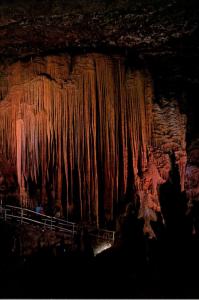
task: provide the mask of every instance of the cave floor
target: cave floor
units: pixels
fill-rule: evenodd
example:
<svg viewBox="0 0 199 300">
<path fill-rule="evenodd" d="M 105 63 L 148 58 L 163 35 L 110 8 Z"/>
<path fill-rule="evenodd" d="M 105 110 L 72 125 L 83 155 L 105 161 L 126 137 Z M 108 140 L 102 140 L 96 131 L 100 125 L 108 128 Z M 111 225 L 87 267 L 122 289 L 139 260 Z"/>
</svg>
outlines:
<svg viewBox="0 0 199 300">
<path fill-rule="evenodd" d="M 38 251 L 28 256 L 20 256 L 8 251 L 12 238 L 12 228 L 7 225 L 1 227 L 0 262 L 0 298 L 103 298 L 199 298 L 198 278 L 197 273 L 199 269 L 199 236 L 187 236 L 187 239 L 171 232 L 156 240 L 147 240 L 147 252 L 145 252 L 141 246 L 134 244 L 119 244 L 102 252 L 94 257 L 87 252 L 76 251 L 68 244 L 64 249 L 60 245 L 55 254 L 53 246 L 38 248 Z"/>
<path fill-rule="evenodd" d="M 194 248 L 190 249 L 193 255 L 184 257 L 179 252 L 171 255 L 166 255 L 162 252 L 152 260 L 145 264 L 138 262 L 135 257 L 130 257 L 130 255 L 122 251 L 116 251 L 108 250 L 93 258 L 72 254 L 61 257 L 54 257 L 47 251 L 28 258 L 22 257 L 11 257 L 1 261 L 1 271 L 0 298 L 7 298 L 199 298 L 199 293 L 197 272 L 199 265 L 199 260 L 196 259 L 199 247 L 199 243 L 194 242 Z"/>
</svg>

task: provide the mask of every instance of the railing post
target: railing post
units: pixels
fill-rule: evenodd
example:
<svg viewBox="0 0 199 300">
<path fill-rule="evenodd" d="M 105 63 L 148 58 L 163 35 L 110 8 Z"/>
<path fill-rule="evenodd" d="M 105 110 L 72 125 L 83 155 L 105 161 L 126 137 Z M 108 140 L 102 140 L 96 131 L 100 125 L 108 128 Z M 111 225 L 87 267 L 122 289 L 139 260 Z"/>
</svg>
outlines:
<svg viewBox="0 0 199 300">
<path fill-rule="evenodd" d="M 21 225 L 23 222 L 23 207 L 21 210 Z"/>
<path fill-rule="evenodd" d="M 44 221 L 44 229 L 46 229 L 46 218 Z"/>
<path fill-rule="evenodd" d="M 114 243 L 115 239 L 115 231 L 113 231 L 113 237 L 112 235 L 113 241 Z"/>
<path fill-rule="evenodd" d="M 7 217 L 6 214 L 6 208 L 4 212 L 4 216 L 5 222 Z"/>
<path fill-rule="evenodd" d="M 75 229 L 74 231 L 75 224 L 73 222 L 72 231 L 73 237 L 74 235 L 74 233 Z"/>
</svg>

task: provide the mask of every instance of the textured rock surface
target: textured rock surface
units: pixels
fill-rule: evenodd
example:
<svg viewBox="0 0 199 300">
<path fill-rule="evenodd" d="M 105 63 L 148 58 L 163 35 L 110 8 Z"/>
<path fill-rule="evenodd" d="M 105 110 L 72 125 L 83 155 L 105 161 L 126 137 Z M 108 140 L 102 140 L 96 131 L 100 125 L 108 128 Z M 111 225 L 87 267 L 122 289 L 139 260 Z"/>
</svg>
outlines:
<svg viewBox="0 0 199 300">
<path fill-rule="evenodd" d="M 198 32 L 198 5 L 197 1 L 178 1 L 174 0 L 166 1 L 150 1 L 146 0 L 138 1 L 124 1 L 120 0 L 110 1 L 101 1 L 97 0 L 93 1 L 63 1 L 59 0 L 55 1 L 26 1 L 15 0 L 10 3 L 4 2 L 1 4 L 0 51 L 1 55 L 8 57 L 15 56 L 23 56 L 37 54 L 44 51 L 63 49 L 70 47 L 84 48 L 117 47 L 121 48 L 126 47 L 134 48 L 148 52 L 172 52 L 174 55 L 176 51 L 188 51 L 193 52 L 194 46 L 198 46 L 197 34 Z M 190 37 L 194 41 L 194 45 L 190 43 Z"/>
<path fill-rule="evenodd" d="M 27 224 L 22 224 L 8 223 L 0 222 L 0 228 L 3 245 L 1 251 L 5 251 L 6 257 L 10 257 L 12 259 L 13 256 L 18 257 L 24 257 L 36 254 L 40 251 L 52 248 L 50 249 L 54 252 L 50 253 L 55 256 L 59 254 L 55 251 L 60 245 L 61 242 L 66 245 L 71 246 L 73 242 L 72 237 L 62 232 L 58 232 L 46 230 L 40 226 Z"/>
<path fill-rule="evenodd" d="M 199 70 L 198 16 L 199 8 L 198 1 L 193 0 L 189 1 L 153 1 L 143 0 L 139 2 L 126 0 L 104 1 L 35 1 L 14 0 L 10 2 L 4 1 L 0 4 L 0 96 L 2 113 L 1 118 L 1 149 L 17 168 L 22 197 L 27 200 L 23 178 L 27 179 L 29 175 L 34 182 L 38 180 L 38 169 L 42 168 L 42 174 L 48 174 L 47 169 L 56 166 L 55 175 L 56 179 L 52 179 L 53 196 L 61 207 L 61 185 L 66 180 L 66 194 L 72 194 L 71 178 L 76 178 L 78 188 L 77 193 L 80 197 L 87 199 L 87 210 L 95 212 L 99 210 L 97 196 L 94 191 L 103 185 L 103 180 L 99 182 L 99 178 L 104 176 L 108 183 L 104 185 L 105 213 L 108 220 L 113 216 L 113 205 L 128 189 L 131 170 L 135 179 L 135 188 L 141 199 L 141 214 L 146 219 L 155 218 L 154 211 L 159 211 L 158 193 L 159 185 L 168 179 L 171 166 L 171 156 L 173 155 L 178 166 L 181 180 L 181 190 L 188 186 L 190 200 L 197 195 L 197 188 L 192 188 L 196 179 L 191 183 L 192 177 L 197 177 L 197 164 L 188 162 L 185 177 L 186 153 L 186 142 L 190 145 L 198 136 L 199 119 L 197 115 L 197 107 L 199 84 Z M 63 157 L 66 179 L 61 174 L 62 162 L 53 156 L 52 161 L 44 159 L 47 152 L 58 153 L 58 158 L 62 157 L 62 145 L 69 141 L 67 151 Z M 65 126 L 69 129 L 68 134 L 63 140 L 60 131 L 59 117 L 65 108 L 69 116 L 77 116 L 73 119 L 67 117 Z M 86 105 L 87 97 L 92 97 L 95 104 L 95 86 L 97 86 L 98 98 L 108 99 L 109 106 L 104 104 L 96 111 L 94 105 Z M 74 123 L 93 124 L 81 130 L 85 138 L 78 143 L 70 138 L 75 135 Z M 138 92 L 138 96 L 141 100 L 143 95 L 139 91 L 143 83 L 146 87 L 145 99 L 153 97 L 153 107 L 146 101 L 135 102 L 135 88 Z M 95 148 L 102 139 L 106 154 L 102 156 L 102 151 L 93 157 L 91 149 Z M 99 126 L 102 133 L 98 140 L 93 134 L 93 142 L 89 142 L 88 136 L 95 131 L 95 126 Z M 46 203 L 45 185 L 49 177 L 42 175 L 42 201 Z M 109 53 L 109 55 L 99 55 L 97 59 L 85 54 L 93 51 Z M 73 101 L 73 107 L 63 106 L 63 96 Z M 130 72 L 134 69 L 150 70 L 153 80 L 144 72 Z M 83 217 L 85 204 L 76 204 Z M 75 98 L 84 99 L 82 107 L 76 105 Z M 86 163 L 81 165 L 79 153 L 84 153 Z M 100 165 L 90 165 L 89 161 L 97 161 L 101 154 Z M 73 201 L 67 204 L 68 212 L 74 210 Z M 116 165 L 110 164 L 121 156 L 123 161 Z M 108 154 L 120 141 L 123 146 Z M 108 90 L 103 83 L 103 79 L 110 86 L 114 85 L 113 89 Z M 95 209 L 91 204 L 88 194 L 93 199 L 95 194 Z M 77 156 L 77 174 L 72 174 Z M 150 223 L 146 220 L 145 229 L 151 232 Z M 10 143 L 14 139 L 17 131 L 19 143 Z M 100 119 L 100 110 L 106 112 L 105 117 Z M 12 123 L 5 118 L 12 112 Z M 133 155 L 134 159 L 131 164 L 128 149 Z M 24 161 L 18 158 L 24 153 L 27 148 Z M 106 66 L 105 71 L 100 70 L 102 62 Z M 121 105 L 117 106 L 114 99 L 119 99 Z M 32 148 L 31 144 L 41 145 L 42 151 L 37 146 Z M 141 114 L 134 114 L 134 106 Z M 146 118 L 144 118 L 143 107 L 146 107 Z M 90 111 L 96 113 L 96 118 L 91 116 Z M 124 57 L 118 65 L 118 57 Z M 135 122 L 140 129 L 136 133 Z M 153 116 L 151 125 L 148 116 Z M 95 180 L 94 188 L 89 184 Z M 120 130 L 119 139 L 115 138 Z M 126 117 L 129 125 L 125 126 Z M 6 138 L 4 132 L 9 132 Z M 47 132 L 47 138 L 42 140 Z M 52 146 L 55 140 L 57 146 Z M 39 166 L 40 159 L 43 163 Z M 102 172 L 98 174 L 100 167 Z"/>
<path fill-rule="evenodd" d="M 65 191 L 67 214 L 70 206 L 75 206 L 75 197 L 78 199 L 76 210 L 80 211 L 81 218 L 95 219 L 98 224 L 99 204 L 98 198 L 100 189 L 102 190 L 101 201 L 109 219 L 113 219 L 113 208 L 118 199 L 118 186 L 121 185 L 122 194 L 126 193 L 129 168 L 133 169 L 134 175 L 138 174 L 139 162 L 142 168 L 146 168 L 147 162 L 147 146 L 150 142 L 151 133 L 152 89 L 149 75 L 144 70 L 138 71 L 125 71 L 123 58 L 118 56 L 112 57 L 99 54 L 88 54 L 74 57 L 72 64 L 70 56 L 39 58 L 24 64 L 19 62 L 7 69 L 8 92 L 1 104 L 1 150 L 5 157 L 9 157 L 16 165 L 19 185 L 23 195 L 25 198 L 24 188 L 28 178 L 37 183 L 40 175 L 43 194 L 43 203 L 45 203 L 45 192 L 46 184 L 51 184 L 56 194 L 57 204 L 61 207 L 63 172 L 65 172 L 66 193 Z M 131 151 L 134 158 L 132 166 L 129 157 L 128 151 Z M 74 193 L 74 185 L 78 189 Z M 131 137 L 129 146 L 127 140 Z M 118 148 L 121 142 L 122 149 Z"/>
<path fill-rule="evenodd" d="M 18 188 L 18 184 L 16 174 L 16 165 L 11 163 L 10 161 L 5 159 L 6 158 L 1 155 L 0 156 L 0 202 L 1 204 L 5 202 L 6 201 L 8 201 L 13 204 L 18 202 L 19 198 Z"/>
<path fill-rule="evenodd" d="M 20 251 L 21 251 L 20 255 L 25 256 L 31 255 L 41 250 L 47 248 L 45 249 L 51 248 L 53 252 L 52 254 L 57 255 L 56 250 L 60 245 L 61 241 L 65 243 L 65 245 L 71 246 L 73 242 L 73 239 L 69 236 L 65 235 L 67 234 L 42 229 L 39 227 L 31 225 L 25 225 L 21 226 L 18 226 L 17 231 L 16 240 L 18 237 L 21 247 Z"/>
<path fill-rule="evenodd" d="M 196 141 L 193 141 L 188 150 L 188 161 L 186 169 L 186 183 L 185 181 L 186 191 L 187 195 L 190 201 L 190 203 L 188 203 L 192 206 L 193 205 L 195 201 L 199 201 L 199 140 L 194 140 Z"/>
<path fill-rule="evenodd" d="M 129 187 L 134 188 L 141 201 L 140 217 L 145 217 L 145 231 L 154 236 L 149 221 L 156 218 L 154 213 L 160 211 L 158 188 L 160 184 L 168 180 L 171 167 L 170 156 L 173 152 L 179 168 L 182 192 L 184 188 L 184 182 L 186 159 L 186 117 L 180 112 L 178 103 L 173 99 L 162 99 L 159 104 L 152 103 L 153 93 L 152 81 L 148 72 L 144 69 L 136 70 L 129 68 L 125 70 L 125 58 L 117 55 L 110 56 L 95 53 L 73 57 L 69 55 L 38 57 L 25 62 L 18 62 L 8 67 L 5 71 L 4 81 L 7 88 L 1 92 L 4 97 L 0 104 L 1 126 L 1 132 L 0 146 L 1 152 L 15 164 L 21 193 L 21 200 L 25 205 L 27 198 L 25 187 L 29 178 L 38 185 L 41 190 L 43 206 L 48 202 L 46 186 L 52 185 L 54 193 L 54 203 L 63 208 L 68 216 L 77 211 L 82 219 L 93 221 L 98 224 L 103 215 L 102 208 L 107 222 L 114 219 L 114 210 L 120 198 L 125 196 Z M 66 184 L 66 191 L 63 196 L 62 185 Z"/>
<path fill-rule="evenodd" d="M 66 51 L 72 54 L 77 51 L 84 52 L 95 50 L 109 51 L 111 53 L 117 50 L 127 54 L 132 64 L 136 64 L 133 51 L 142 57 L 152 73 L 155 84 L 157 97 L 176 96 L 181 108 L 188 114 L 188 140 L 199 137 L 196 129 L 199 125 L 196 113 L 199 85 L 199 63 L 198 16 L 199 6 L 197 0 L 186 1 L 182 0 L 157 1 L 143 0 L 139 1 L 121 0 L 106 1 L 94 0 L 73 1 L 69 0 L 44 1 L 3 0 L 0 5 L 0 88 L 3 94 L 0 98 L 6 93 L 6 83 L 4 79 L 5 64 L 20 58 L 33 57 L 41 52 L 45 55 L 54 52 Z"/>
</svg>

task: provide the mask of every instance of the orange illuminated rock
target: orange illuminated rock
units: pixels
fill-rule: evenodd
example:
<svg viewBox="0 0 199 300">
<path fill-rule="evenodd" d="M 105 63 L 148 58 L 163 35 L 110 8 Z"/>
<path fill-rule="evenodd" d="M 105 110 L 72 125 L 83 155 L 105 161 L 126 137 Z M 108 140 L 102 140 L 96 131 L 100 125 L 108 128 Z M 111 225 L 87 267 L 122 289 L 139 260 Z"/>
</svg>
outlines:
<svg viewBox="0 0 199 300">
<path fill-rule="evenodd" d="M 117 56 L 112 57 L 100 54 L 92 53 L 73 57 L 72 63 L 69 55 L 37 57 L 27 62 L 18 62 L 8 67 L 6 73 L 8 85 L 7 92 L 0 104 L 0 152 L 16 164 L 18 181 L 24 199 L 24 188 L 29 179 L 36 183 L 41 185 L 43 205 L 46 201 L 45 188 L 51 185 L 55 195 L 56 206 L 67 210 L 67 215 L 71 215 L 71 211 L 78 211 L 81 219 L 92 221 L 98 225 L 104 208 L 106 220 L 114 220 L 114 210 L 121 196 L 126 194 L 128 184 L 134 185 L 136 192 L 140 195 L 141 207 L 140 215 L 146 219 L 145 229 L 153 234 L 149 227 L 151 219 L 156 212 L 160 211 L 158 187 L 168 179 L 170 168 L 169 154 L 174 151 L 181 178 L 181 186 L 183 191 L 186 160 L 185 128 L 186 124 L 185 117 L 180 112 L 176 101 L 162 100 L 161 105 L 153 104 L 153 87 L 150 75 L 147 70 L 126 70 L 123 57 Z M 65 194 L 63 199 L 63 183 L 65 187 Z M 130 175 L 133 182 L 128 182 Z"/>
</svg>

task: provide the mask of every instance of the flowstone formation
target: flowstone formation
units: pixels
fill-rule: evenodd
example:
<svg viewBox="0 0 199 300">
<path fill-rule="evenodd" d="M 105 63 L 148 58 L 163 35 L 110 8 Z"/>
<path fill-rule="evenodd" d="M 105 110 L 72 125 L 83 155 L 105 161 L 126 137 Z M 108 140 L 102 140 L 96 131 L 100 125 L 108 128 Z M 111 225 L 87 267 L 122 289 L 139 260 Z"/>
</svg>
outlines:
<svg viewBox="0 0 199 300">
<path fill-rule="evenodd" d="M 144 230 L 152 237 L 155 236 L 150 224 L 150 221 L 156 221 L 157 219 L 155 212 L 161 212 L 161 209 L 159 201 L 159 186 L 169 180 L 171 168 L 171 158 L 173 154 L 178 168 L 180 177 L 181 191 L 184 192 L 185 173 L 187 157 L 186 150 L 186 116 L 180 112 L 178 104 L 175 99 L 161 99 L 160 103 L 153 103 L 152 126 L 153 126 L 152 135 L 152 145 L 148 160 L 147 168 L 143 173 L 142 177 L 138 181 L 140 185 L 138 189 L 141 201 L 140 216 L 144 216 L 145 222 Z"/>
<path fill-rule="evenodd" d="M 188 149 L 188 160 L 186 170 L 186 179 L 185 181 L 186 193 L 189 200 L 189 206 L 191 207 L 196 203 L 198 203 L 199 197 L 199 139 L 197 139 L 193 141 Z"/>
<path fill-rule="evenodd" d="M 78 220 L 90 221 L 98 226 L 104 222 L 115 221 L 115 211 L 121 199 L 127 192 L 128 186 L 133 186 L 140 199 L 140 217 L 144 217 L 145 221 L 144 230 L 151 236 L 155 236 L 149 222 L 156 217 L 156 212 L 160 211 L 159 197 L 158 192 L 159 185 L 168 180 L 171 168 L 170 155 L 174 153 L 176 162 L 179 168 L 182 192 L 184 188 L 186 157 L 186 118 L 180 111 L 176 99 L 162 99 L 161 103 L 156 103 L 154 98 L 152 78 L 146 69 L 127 67 L 125 57 L 118 55 L 107 55 L 94 53 L 72 56 L 66 54 L 37 57 L 24 61 L 19 61 L 5 68 L 1 76 L 0 93 L 2 99 L 0 103 L 0 154 L 10 160 L 16 167 L 20 194 L 21 204 L 30 205 L 28 201 L 28 189 L 31 181 L 41 190 L 42 203 L 45 207 L 49 200 L 48 194 L 49 187 L 54 196 L 53 200 L 67 218 L 73 218 L 74 214 Z"/>
</svg>

